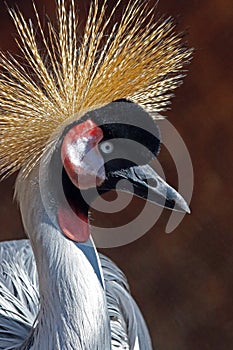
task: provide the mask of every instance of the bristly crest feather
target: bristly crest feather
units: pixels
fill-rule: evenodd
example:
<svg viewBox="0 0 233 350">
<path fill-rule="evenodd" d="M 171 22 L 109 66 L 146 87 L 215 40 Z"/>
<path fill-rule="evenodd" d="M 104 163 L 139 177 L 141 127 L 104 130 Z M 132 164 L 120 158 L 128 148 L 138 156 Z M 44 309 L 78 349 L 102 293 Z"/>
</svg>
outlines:
<svg viewBox="0 0 233 350">
<path fill-rule="evenodd" d="M 57 0 L 57 26 L 48 21 L 48 37 L 47 39 L 35 7 L 35 12 L 44 48 L 43 52 L 37 43 L 34 29 L 31 20 L 27 22 L 19 11 L 9 10 L 19 35 L 19 42 L 17 42 L 25 60 L 25 66 L 11 56 L 0 53 L 0 68 L 2 72 L 0 78 L 0 174 L 3 178 L 22 168 L 21 172 L 25 177 L 40 160 L 51 134 L 60 126 L 66 125 L 73 118 L 78 119 L 84 112 L 109 103 L 115 100 L 124 98 L 139 104 L 156 118 L 157 113 L 166 109 L 171 97 L 171 93 L 181 82 L 183 75 L 183 65 L 189 61 L 192 50 L 184 48 L 181 36 L 174 33 L 174 25 L 171 19 L 155 21 L 152 11 L 139 0 L 130 1 L 127 6 L 119 23 L 114 23 L 113 18 L 116 8 L 123 2 L 119 0 L 107 19 L 105 13 L 107 1 L 100 7 L 98 0 L 94 0 L 90 8 L 82 40 L 78 39 L 78 20 L 73 0 L 67 5 L 68 0 Z"/>
</svg>

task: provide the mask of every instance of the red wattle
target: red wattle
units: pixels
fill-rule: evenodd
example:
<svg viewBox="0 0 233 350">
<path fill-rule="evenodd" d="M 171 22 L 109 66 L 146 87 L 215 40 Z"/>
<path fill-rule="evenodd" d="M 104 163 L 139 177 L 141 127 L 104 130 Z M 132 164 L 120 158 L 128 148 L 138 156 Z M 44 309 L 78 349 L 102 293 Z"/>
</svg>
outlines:
<svg viewBox="0 0 233 350">
<path fill-rule="evenodd" d="M 90 233 L 88 221 L 88 219 L 84 214 L 80 213 L 74 213 L 74 211 L 70 208 L 59 207 L 57 215 L 58 217 L 58 222 L 63 232 L 66 237 L 72 240 L 80 243 L 85 242 L 89 239 Z"/>
</svg>

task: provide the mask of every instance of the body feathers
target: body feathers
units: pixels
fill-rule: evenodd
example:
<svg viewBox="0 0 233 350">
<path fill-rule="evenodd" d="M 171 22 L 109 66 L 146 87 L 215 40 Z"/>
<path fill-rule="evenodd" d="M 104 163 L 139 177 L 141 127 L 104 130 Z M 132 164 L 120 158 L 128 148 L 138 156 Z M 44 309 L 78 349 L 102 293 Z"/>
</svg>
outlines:
<svg viewBox="0 0 233 350">
<path fill-rule="evenodd" d="M 35 261 L 29 240 L 16 241 L 0 243 L 0 255 L 1 259 L 0 266 L 0 350 L 10 350 L 20 348 L 26 339 L 30 338 L 31 331 L 36 328 L 40 301 L 38 280 Z M 152 349 L 150 338 L 141 313 L 132 297 L 131 297 L 127 281 L 123 273 L 111 260 L 101 254 L 100 256 L 106 287 L 107 307 L 110 321 L 111 331 L 111 339 L 112 349 L 117 350 L 124 350 L 133 349 L 148 350 Z M 45 338 L 51 336 L 47 332 Z"/>
</svg>

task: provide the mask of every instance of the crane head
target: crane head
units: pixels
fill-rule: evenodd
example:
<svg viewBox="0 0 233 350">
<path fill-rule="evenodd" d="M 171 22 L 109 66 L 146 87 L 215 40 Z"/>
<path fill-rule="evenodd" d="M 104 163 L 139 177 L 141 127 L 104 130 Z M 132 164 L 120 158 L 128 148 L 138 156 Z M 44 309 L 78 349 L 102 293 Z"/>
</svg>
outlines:
<svg viewBox="0 0 233 350">
<path fill-rule="evenodd" d="M 64 131 L 58 147 L 63 168 L 62 180 L 65 197 L 69 204 L 65 210 L 62 204 L 58 211 L 58 221 L 63 232 L 71 239 L 75 241 L 86 241 L 89 237 L 88 210 L 92 202 L 97 196 L 112 190 L 128 192 L 164 207 L 180 211 L 189 212 L 188 205 L 178 192 L 168 185 L 149 164 L 158 154 L 160 146 L 160 133 L 157 125 L 148 113 L 136 104 L 126 101 L 115 101 L 101 108 L 88 112 L 77 122 L 72 124 Z M 77 217 L 82 228 L 77 233 Z"/>
</svg>

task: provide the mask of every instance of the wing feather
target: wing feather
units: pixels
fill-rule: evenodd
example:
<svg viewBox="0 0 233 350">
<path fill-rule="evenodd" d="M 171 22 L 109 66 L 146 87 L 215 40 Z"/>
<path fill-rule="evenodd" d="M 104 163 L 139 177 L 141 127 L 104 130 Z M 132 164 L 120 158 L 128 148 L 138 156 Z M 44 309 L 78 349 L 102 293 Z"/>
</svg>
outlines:
<svg viewBox="0 0 233 350">
<path fill-rule="evenodd" d="M 0 243 L 0 349 L 8 350 L 13 349 L 21 345 L 28 336 L 35 322 L 38 313 L 39 303 L 38 282 L 37 278 L 36 265 L 30 244 L 28 240 L 22 240 L 20 241 L 16 241 Z"/>
<path fill-rule="evenodd" d="M 126 277 L 120 269 L 108 258 L 100 254 L 100 258 L 103 269 L 104 277 L 106 285 L 106 292 L 109 316 L 110 316 L 110 321 L 112 340 L 112 350 L 152 350 L 152 346 L 148 330 L 143 317 L 136 303 L 131 295 Z"/>
</svg>

